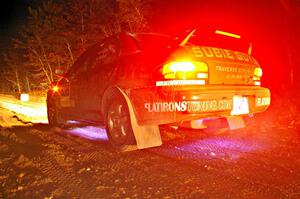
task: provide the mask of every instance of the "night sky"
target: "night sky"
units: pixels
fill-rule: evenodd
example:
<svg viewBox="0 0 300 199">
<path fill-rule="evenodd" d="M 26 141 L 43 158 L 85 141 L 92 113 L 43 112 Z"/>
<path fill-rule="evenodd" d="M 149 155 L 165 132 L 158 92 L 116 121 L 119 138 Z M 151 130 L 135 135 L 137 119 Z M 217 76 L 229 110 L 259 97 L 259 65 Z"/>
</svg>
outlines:
<svg viewBox="0 0 300 199">
<path fill-rule="evenodd" d="M 0 43 L 1 53 L 6 47 L 10 41 L 12 36 L 16 36 L 16 32 L 18 27 L 18 25 L 22 24 L 23 21 L 26 16 L 27 11 L 27 7 L 29 4 L 30 0 L 8 0 L 6 1 L 1 1 L 0 12 Z"/>
</svg>

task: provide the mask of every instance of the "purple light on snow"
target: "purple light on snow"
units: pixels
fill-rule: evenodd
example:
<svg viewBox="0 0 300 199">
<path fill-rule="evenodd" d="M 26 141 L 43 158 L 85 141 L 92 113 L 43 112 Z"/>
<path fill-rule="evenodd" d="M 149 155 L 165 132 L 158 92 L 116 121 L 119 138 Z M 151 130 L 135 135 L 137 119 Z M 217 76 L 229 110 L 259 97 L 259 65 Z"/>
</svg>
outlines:
<svg viewBox="0 0 300 199">
<path fill-rule="evenodd" d="M 188 147 L 194 147 L 209 148 L 213 147 L 217 149 L 227 151 L 229 150 L 241 152 L 249 152 L 259 150 L 265 148 L 264 144 L 262 143 L 257 142 L 257 140 L 247 140 L 249 139 L 244 140 L 231 138 L 212 138 L 208 139 L 200 140 L 194 142 L 194 143 L 189 144 Z"/>
<path fill-rule="evenodd" d="M 90 140 L 108 140 L 108 139 L 105 128 L 104 127 L 94 126 L 87 126 L 83 127 L 77 127 L 72 129 L 66 130 L 64 132 L 79 136 Z"/>
<path fill-rule="evenodd" d="M 68 120 L 67 123 L 70 124 L 77 125 L 75 124 L 79 124 L 81 123 L 75 120 Z"/>
<path fill-rule="evenodd" d="M 214 137 L 200 140 L 195 140 L 182 143 L 173 143 L 166 146 L 159 150 L 154 149 L 152 150 L 156 152 L 171 157 L 175 157 L 179 154 L 180 158 L 187 159 L 194 159 L 192 160 L 201 159 L 222 159 L 228 161 L 232 161 L 240 159 L 242 156 L 246 156 L 248 152 L 249 153 L 257 151 L 267 149 L 267 144 L 263 142 L 259 141 L 255 139 L 242 139 L 234 138 L 218 137 Z"/>
<path fill-rule="evenodd" d="M 255 140 L 245 140 L 230 138 L 210 138 L 208 139 L 200 140 L 192 142 L 193 143 L 185 144 L 177 147 L 181 150 L 193 153 L 196 153 L 204 155 L 210 158 L 222 158 L 226 157 L 226 159 L 230 160 L 234 160 L 239 159 L 239 158 L 247 153 L 252 152 L 259 150 L 263 150 L 266 147 L 264 143 L 260 143 Z"/>
</svg>

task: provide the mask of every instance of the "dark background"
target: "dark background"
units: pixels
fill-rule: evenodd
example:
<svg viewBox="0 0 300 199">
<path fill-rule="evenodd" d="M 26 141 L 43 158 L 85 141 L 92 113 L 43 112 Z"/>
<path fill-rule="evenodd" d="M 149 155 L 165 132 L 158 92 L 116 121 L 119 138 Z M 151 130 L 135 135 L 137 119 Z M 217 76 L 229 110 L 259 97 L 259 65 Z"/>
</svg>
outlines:
<svg viewBox="0 0 300 199">
<path fill-rule="evenodd" d="M 266 0 L 262 1 L 256 0 L 245 0 L 241 1 L 233 0 L 224 1 L 216 0 L 205 1 L 189 0 L 182 1 L 178 0 L 170 1 L 157 2 L 159 9 L 154 19 L 151 24 L 155 28 L 169 32 L 175 32 L 181 29 L 191 28 L 199 26 L 215 26 L 227 31 L 247 36 L 253 43 L 253 54 L 257 59 L 263 68 L 263 86 L 271 88 L 273 92 L 281 92 L 291 88 L 295 89 L 299 89 L 299 82 L 296 77 L 300 74 L 299 67 L 296 67 L 300 64 L 298 49 L 300 49 L 299 41 L 300 29 L 300 0 Z"/>
<path fill-rule="evenodd" d="M 0 53 L 3 53 L 8 46 L 10 42 L 10 41 L 13 37 L 17 37 L 17 34 L 18 28 L 26 18 L 27 12 L 27 8 L 29 5 L 30 0 L 6 0 L 0 2 Z M 0 63 L 2 66 L 2 59 Z"/>
</svg>

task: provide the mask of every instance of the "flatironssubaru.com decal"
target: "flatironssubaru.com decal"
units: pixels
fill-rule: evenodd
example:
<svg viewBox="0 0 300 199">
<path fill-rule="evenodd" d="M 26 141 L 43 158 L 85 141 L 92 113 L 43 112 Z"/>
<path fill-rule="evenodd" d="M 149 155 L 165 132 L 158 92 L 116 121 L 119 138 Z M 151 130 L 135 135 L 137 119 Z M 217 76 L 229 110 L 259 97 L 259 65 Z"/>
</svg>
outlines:
<svg viewBox="0 0 300 199">
<path fill-rule="evenodd" d="M 201 112 L 206 112 L 219 111 L 232 110 L 233 106 L 233 100 L 231 99 L 222 99 L 220 100 L 214 100 L 192 101 L 182 101 L 158 102 L 146 103 L 145 102 L 144 107 L 148 112 L 188 112 L 192 113 Z M 270 97 L 260 97 L 256 98 L 256 106 L 258 107 L 265 106 L 269 106 L 270 104 Z"/>
<path fill-rule="evenodd" d="M 232 99 L 223 99 L 221 100 L 216 100 L 196 101 L 189 101 L 169 102 L 163 102 L 145 103 L 145 109 L 149 112 L 205 112 L 214 111 L 231 110 L 232 108 L 233 103 Z"/>
</svg>

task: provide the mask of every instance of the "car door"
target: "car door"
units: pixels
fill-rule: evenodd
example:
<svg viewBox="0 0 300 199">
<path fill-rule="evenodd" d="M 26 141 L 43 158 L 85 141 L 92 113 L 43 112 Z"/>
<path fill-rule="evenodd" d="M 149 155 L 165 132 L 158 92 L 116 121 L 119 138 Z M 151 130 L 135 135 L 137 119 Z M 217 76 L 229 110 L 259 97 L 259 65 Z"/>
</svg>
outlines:
<svg viewBox="0 0 300 199">
<path fill-rule="evenodd" d="M 72 104 L 73 102 L 72 110 L 68 112 L 70 112 L 70 116 L 72 119 L 81 120 L 85 119 L 84 108 L 85 101 L 89 99 L 86 98 L 86 89 L 88 88 L 87 81 L 88 63 L 90 59 L 89 53 L 88 51 L 82 55 L 75 63 L 71 69 L 67 77 L 69 82 L 69 99 Z"/>
<path fill-rule="evenodd" d="M 85 94 L 88 99 L 84 104 L 84 111 L 86 112 L 88 120 L 96 121 L 100 121 L 102 119 L 100 114 L 101 110 L 101 102 L 102 96 L 105 90 L 108 86 L 113 85 L 116 79 L 115 75 L 117 67 L 117 61 L 119 53 L 118 41 L 116 37 L 110 37 L 97 44 L 94 46 L 90 56 L 91 59 L 88 60 L 88 70 L 86 79 L 87 83 L 87 87 L 85 90 Z"/>
</svg>

